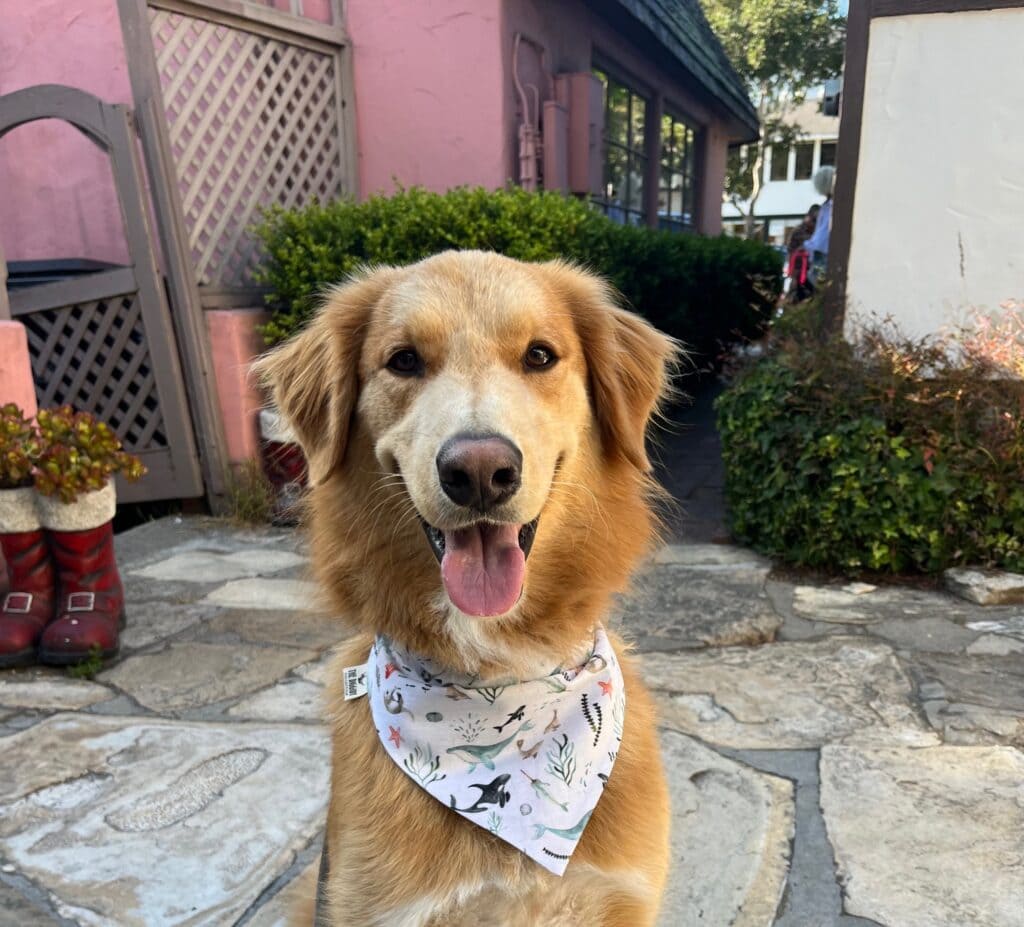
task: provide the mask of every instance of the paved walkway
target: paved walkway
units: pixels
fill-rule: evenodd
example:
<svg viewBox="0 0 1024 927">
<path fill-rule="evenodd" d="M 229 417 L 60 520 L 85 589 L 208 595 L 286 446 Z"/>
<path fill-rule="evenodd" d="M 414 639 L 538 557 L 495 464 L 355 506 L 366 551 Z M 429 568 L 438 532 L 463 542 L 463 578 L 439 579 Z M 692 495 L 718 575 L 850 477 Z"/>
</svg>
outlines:
<svg viewBox="0 0 1024 927">
<path fill-rule="evenodd" d="M 893 927 L 1022 927 L 1024 921 L 1024 608 L 980 608 L 935 592 L 773 579 L 767 563 L 741 548 L 687 541 L 663 549 L 625 605 L 622 625 L 635 639 L 662 710 L 663 744 L 673 795 L 675 867 L 662 923 L 667 927 L 882 925 Z M 293 533 L 276 530 L 242 530 L 216 520 L 166 518 L 117 536 L 131 611 L 122 657 L 89 682 L 44 669 L 0 672 L 0 925 L 279 925 L 297 877 L 315 864 L 322 832 L 329 759 L 319 705 L 329 649 L 339 636 L 331 620 L 294 609 L 308 598 L 303 550 Z"/>
</svg>

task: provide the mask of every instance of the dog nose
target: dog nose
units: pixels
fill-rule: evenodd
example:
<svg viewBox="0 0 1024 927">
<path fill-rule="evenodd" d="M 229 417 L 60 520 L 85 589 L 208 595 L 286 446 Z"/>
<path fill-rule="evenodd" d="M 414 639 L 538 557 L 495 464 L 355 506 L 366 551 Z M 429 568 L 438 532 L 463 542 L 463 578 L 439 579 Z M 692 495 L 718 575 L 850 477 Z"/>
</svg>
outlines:
<svg viewBox="0 0 1024 927">
<path fill-rule="evenodd" d="M 477 436 L 457 435 L 446 441 L 437 454 L 436 465 L 442 487 L 447 496 L 459 506 L 470 507 L 485 512 L 503 503 L 517 492 L 521 484 L 522 453 L 509 439 L 497 435 Z"/>
</svg>

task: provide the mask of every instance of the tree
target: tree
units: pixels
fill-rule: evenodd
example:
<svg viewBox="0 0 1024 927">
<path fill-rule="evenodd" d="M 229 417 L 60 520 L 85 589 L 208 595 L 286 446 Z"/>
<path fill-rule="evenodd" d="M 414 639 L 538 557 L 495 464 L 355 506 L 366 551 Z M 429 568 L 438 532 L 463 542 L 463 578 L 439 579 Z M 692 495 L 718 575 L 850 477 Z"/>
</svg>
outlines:
<svg viewBox="0 0 1024 927">
<path fill-rule="evenodd" d="M 803 100 L 808 89 L 841 74 L 845 35 L 845 17 L 841 14 L 838 0 L 702 0 L 705 13 L 733 66 L 745 83 L 756 106 L 761 127 L 759 141 L 748 147 L 745 158 L 738 151 L 730 155 L 724 197 L 740 209 L 740 200 L 749 200 L 746 222 L 748 235 L 752 232 L 754 208 L 761 189 L 765 147 L 769 144 L 788 146 L 801 133 L 792 116 L 793 111 Z"/>
</svg>

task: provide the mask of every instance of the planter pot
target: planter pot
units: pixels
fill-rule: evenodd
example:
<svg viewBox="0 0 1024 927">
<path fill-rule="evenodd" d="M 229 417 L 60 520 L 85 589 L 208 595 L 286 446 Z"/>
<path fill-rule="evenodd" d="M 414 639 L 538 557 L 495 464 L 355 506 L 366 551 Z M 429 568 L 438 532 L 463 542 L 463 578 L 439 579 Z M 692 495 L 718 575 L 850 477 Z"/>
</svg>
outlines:
<svg viewBox="0 0 1024 927">
<path fill-rule="evenodd" d="M 119 649 L 119 631 L 124 623 L 124 594 L 114 555 L 112 520 L 116 511 L 116 496 L 113 481 L 102 489 L 82 495 L 74 503 L 63 503 L 55 497 L 37 496 L 36 500 L 41 524 L 45 530 L 57 572 L 58 604 L 56 617 L 44 630 L 39 646 L 39 657 L 42 662 L 57 665 L 75 664 L 89 658 L 97 652 L 104 658 L 116 655 Z"/>
<path fill-rule="evenodd" d="M 56 595 L 54 570 L 46 536 L 39 519 L 35 490 L 31 487 L 0 490 L 0 548 L 4 575 L 0 597 L 0 668 L 27 665 L 35 662 L 37 646 L 46 626 L 53 619 Z"/>
<path fill-rule="evenodd" d="M 274 491 L 273 522 L 280 525 L 293 525 L 297 523 L 307 483 L 307 467 L 304 455 L 291 429 L 276 409 L 262 409 L 259 415 L 262 468 Z"/>
</svg>

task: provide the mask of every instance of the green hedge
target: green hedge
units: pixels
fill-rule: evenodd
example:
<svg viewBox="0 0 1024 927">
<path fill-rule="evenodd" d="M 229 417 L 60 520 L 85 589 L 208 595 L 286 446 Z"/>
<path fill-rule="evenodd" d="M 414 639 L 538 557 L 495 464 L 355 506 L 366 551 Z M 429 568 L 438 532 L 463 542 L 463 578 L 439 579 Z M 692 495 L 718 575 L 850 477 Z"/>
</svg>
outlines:
<svg viewBox="0 0 1024 927">
<path fill-rule="evenodd" d="M 269 344 L 282 340 L 304 324 L 325 285 L 335 283 L 364 264 L 408 264 L 448 248 L 494 250 L 522 260 L 541 261 L 561 257 L 576 261 L 610 278 L 630 305 L 660 328 L 687 343 L 699 364 L 715 359 L 723 342 L 759 333 L 778 299 L 781 261 L 773 250 L 755 242 L 677 234 L 615 224 L 582 202 L 552 193 L 527 193 L 518 189 L 490 192 L 480 188 L 459 188 L 442 195 L 411 187 L 390 197 L 376 196 L 358 204 L 346 200 L 294 210 L 271 209 L 256 230 L 267 256 L 260 278 L 270 288 L 269 303 L 274 315 L 263 331 Z"/>
<path fill-rule="evenodd" d="M 726 471 L 726 495 L 733 536 L 779 561 L 843 571 L 937 571 L 956 564 L 983 564 L 1024 572 L 1024 384 L 991 365 L 975 362 L 944 344 L 913 343 L 875 333 L 856 347 L 840 342 L 824 345 L 807 338 L 787 341 L 741 373 L 716 403 Z"/>
</svg>

